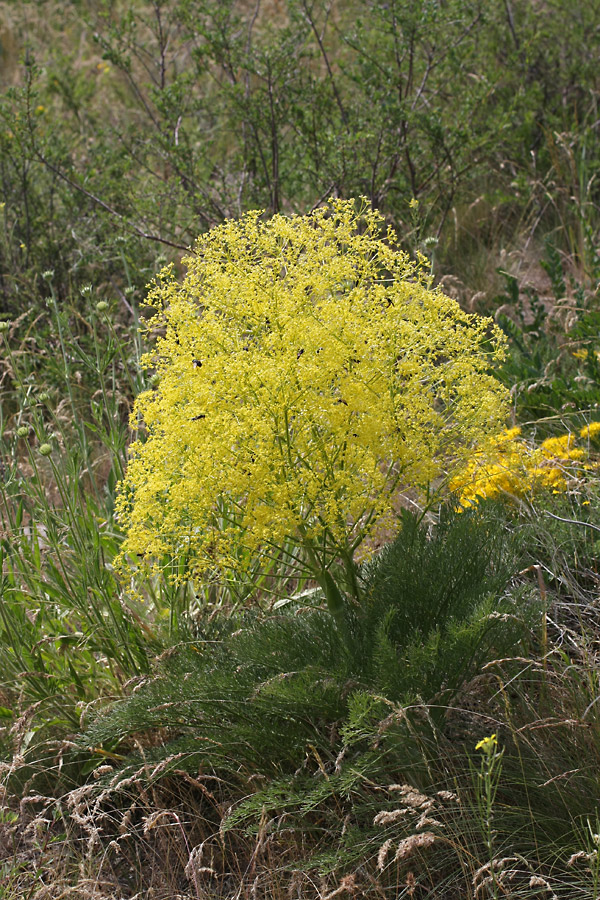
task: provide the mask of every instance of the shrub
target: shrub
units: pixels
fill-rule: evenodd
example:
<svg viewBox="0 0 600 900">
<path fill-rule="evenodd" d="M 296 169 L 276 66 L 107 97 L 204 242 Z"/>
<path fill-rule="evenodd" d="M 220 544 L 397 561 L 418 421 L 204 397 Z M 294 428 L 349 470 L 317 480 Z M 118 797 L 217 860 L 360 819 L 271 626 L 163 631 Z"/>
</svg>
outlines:
<svg viewBox="0 0 600 900">
<path fill-rule="evenodd" d="M 531 497 L 534 491 L 549 490 L 556 494 L 567 490 L 568 481 L 597 469 L 596 449 L 600 435 L 600 422 L 594 421 L 580 429 L 579 436 L 583 446 L 577 446 L 577 436 L 570 432 L 546 439 L 537 447 L 529 445 L 520 438 L 521 428 L 515 427 L 507 430 L 496 438 L 483 450 L 474 453 L 463 470 L 452 480 L 451 485 L 458 494 L 463 508 L 478 503 L 481 498 L 494 498 L 500 496 Z"/>
<path fill-rule="evenodd" d="M 496 654 L 512 653 L 525 633 L 533 606 L 520 591 L 509 588 L 518 563 L 515 543 L 495 508 L 489 504 L 462 514 L 443 508 L 439 524 L 429 528 L 415 514 L 405 512 L 399 536 L 358 570 L 365 600 L 360 606 L 346 605 L 342 613 L 346 626 L 343 635 L 325 611 L 291 603 L 272 616 L 251 613 L 200 617 L 194 639 L 174 649 L 161 660 L 154 677 L 96 719 L 85 737 L 88 746 L 114 746 L 133 735 L 161 728 L 161 745 L 153 748 L 155 763 L 180 750 L 190 771 L 200 763 L 239 772 L 246 767 L 296 769 L 311 742 L 335 756 L 340 748 L 331 748 L 333 723 L 340 726 L 357 695 L 377 697 L 378 703 L 433 704 L 432 716 L 440 720 L 459 688 Z"/>
<path fill-rule="evenodd" d="M 176 282 L 169 266 L 162 272 L 149 296 L 156 310 L 149 327 L 159 332 L 154 352 L 146 356 L 146 366 L 156 368 L 158 387 L 138 396 L 132 421 L 142 420 L 147 431 L 134 445 L 120 497 L 120 517 L 127 530 L 123 552 L 155 563 L 166 556 L 186 559 L 189 572 L 204 576 L 238 566 L 240 546 L 266 560 L 290 538 L 301 552 L 291 554 L 292 563 L 307 568 L 323 587 L 332 610 L 340 600 L 330 572 L 337 560 L 344 563 L 343 585 L 357 597 L 359 592 L 353 565 L 354 554 L 366 538 L 395 525 L 394 505 L 399 489 L 416 488 L 425 493 L 444 475 L 448 461 L 462 457 L 498 428 L 505 413 L 505 391 L 489 371 L 491 360 L 502 355 L 502 338 L 490 321 L 462 312 L 456 303 L 432 287 L 425 267 L 396 249 L 394 233 L 379 237 L 381 218 L 365 203 L 357 213 L 353 202 L 335 201 L 305 217 L 276 217 L 264 223 L 257 212 L 224 224 L 199 239 L 182 285 Z"/>
</svg>

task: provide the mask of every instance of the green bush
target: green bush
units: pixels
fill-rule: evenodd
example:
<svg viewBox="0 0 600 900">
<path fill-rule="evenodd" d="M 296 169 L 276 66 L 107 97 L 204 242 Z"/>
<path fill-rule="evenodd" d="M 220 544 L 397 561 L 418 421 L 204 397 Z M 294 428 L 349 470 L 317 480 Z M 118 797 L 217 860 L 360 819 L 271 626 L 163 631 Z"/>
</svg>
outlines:
<svg viewBox="0 0 600 900">
<path fill-rule="evenodd" d="M 598 328 L 600 317 L 597 307 L 597 292 L 588 290 L 572 280 L 569 299 L 565 269 L 561 256 L 551 242 L 547 240 L 542 264 L 551 281 L 553 311 L 532 288 L 521 294 L 517 278 L 505 273 L 507 292 L 495 299 L 501 305 L 495 318 L 509 340 L 509 353 L 497 373 L 513 394 L 517 421 L 527 421 L 530 425 L 541 418 L 551 423 L 570 422 L 576 427 L 595 418 L 600 404 L 600 343 Z M 541 424 L 542 433 L 549 427 Z"/>
<path fill-rule="evenodd" d="M 127 745 L 127 736 L 161 728 L 170 729 L 174 742 L 159 750 L 161 758 L 182 751 L 190 770 L 207 763 L 218 767 L 275 772 L 297 768 L 312 742 L 330 759 L 340 749 L 327 738 L 332 726 L 342 727 L 353 696 L 375 694 L 391 703 L 425 703 L 432 706 L 434 716 L 442 721 L 445 707 L 460 688 L 494 653 L 512 652 L 526 631 L 528 608 L 505 591 L 515 567 L 515 552 L 501 522 L 488 511 L 478 510 L 462 514 L 445 510 L 440 524 L 429 528 L 407 512 L 397 539 L 360 572 L 365 600 L 361 606 L 345 605 L 342 622 L 332 619 L 325 610 L 290 604 L 276 615 L 235 617 L 204 627 L 200 623 L 197 637 L 171 654 L 154 677 L 96 721 L 86 736 L 87 744 Z"/>
</svg>

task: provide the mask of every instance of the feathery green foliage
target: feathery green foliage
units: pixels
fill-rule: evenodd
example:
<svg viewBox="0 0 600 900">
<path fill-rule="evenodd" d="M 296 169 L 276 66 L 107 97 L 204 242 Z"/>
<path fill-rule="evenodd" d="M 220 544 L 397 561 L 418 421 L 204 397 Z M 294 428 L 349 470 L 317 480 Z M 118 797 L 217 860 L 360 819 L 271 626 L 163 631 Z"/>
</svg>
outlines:
<svg viewBox="0 0 600 900">
<path fill-rule="evenodd" d="M 439 706 L 439 719 L 449 701 L 483 662 L 514 647 L 526 628 L 527 606 L 505 591 L 514 570 L 515 555 L 500 522 L 486 510 L 461 514 L 445 509 L 441 523 L 429 529 L 412 514 L 403 515 L 403 526 L 394 543 L 362 571 L 365 601 L 359 606 L 345 606 L 342 624 L 324 610 L 289 606 L 279 614 L 228 620 L 224 635 L 216 639 L 202 630 L 191 646 L 177 648 L 161 665 L 156 675 L 94 722 L 85 739 L 91 744 L 126 742 L 127 736 L 165 727 L 176 738 L 174 747 L 187 747 L 189 767 L 207 764 L 234 770 L 289 771 L 299 765 L 311 743 L 330 757 L 341 749 L 330 743 L 330 728 L 343 726 L 353 696 L 361 693 L 380 695 L 388 702 L 408 704 L 422 702 Z M 174 750 L 168 743 L 159 753 L 165 758 Z M 180 745 L 178 735 L 187 735 L 187 741 Z"/>
</svg>

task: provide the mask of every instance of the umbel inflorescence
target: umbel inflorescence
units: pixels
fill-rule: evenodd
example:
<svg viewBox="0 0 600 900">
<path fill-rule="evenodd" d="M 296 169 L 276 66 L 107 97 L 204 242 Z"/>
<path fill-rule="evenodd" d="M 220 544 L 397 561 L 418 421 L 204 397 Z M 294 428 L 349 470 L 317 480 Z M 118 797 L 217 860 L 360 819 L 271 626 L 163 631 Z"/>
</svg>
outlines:
<svg viewBox="0 0 600 900">
<path fill-rule="evenodd" d="M 137 397 L 132 421 L 143 424 L 144 437 L 133 444 L 119 503 L 119 515 L 127 530 L 123 553 L 155 561 L 168 556 L 184 557 L 193 576 L 235 567 L 240 547 L 260 556 L 290 540 L 301 548 L 316 577 L 327 572 L 335 560 L 351 561 L 359 545 L 374 531 L 394 521 L 394 499 L 401 488 L 426 489 L 500 428 L 506 413 L 504 390 L 490 372 L 491 360 L 504 352 L 501 336 L 490 320 L 464 313 L 455 302 L 432 287 L 426 266 L 398 250 L 393 232 L 381 236 L 382 218 L 364 202 L 358 212 L 353 201 L 334 201 L 306 216 L 262 218 L 258 211 L 221 225 L 198 239 L 182 283 L 165 267 L 152 287 L 148 301 L 156 311 L 148 326 L 158 336 L 144 363 L 156 372 L 155 387 Z"/>
<path fill-rule="evenodd" d="M 600 422 L 594 421 L 580 429 L 579 436 L 571 432 L 545 439 L 539 446 L 531 445 L 521 438 L 521 428 L 513 427 L 498 435 L 471 455 L 463 469 L 455 474 L 450 485 L 459 498 L 461 507 L 465 509 L 487 498 L 510 498 L 527 497 L 539 490 L 550 490 L 554 493 L 566 492 L 569 483 L 598 469 L 597 449 L 600 443 Z"/>
</svg>

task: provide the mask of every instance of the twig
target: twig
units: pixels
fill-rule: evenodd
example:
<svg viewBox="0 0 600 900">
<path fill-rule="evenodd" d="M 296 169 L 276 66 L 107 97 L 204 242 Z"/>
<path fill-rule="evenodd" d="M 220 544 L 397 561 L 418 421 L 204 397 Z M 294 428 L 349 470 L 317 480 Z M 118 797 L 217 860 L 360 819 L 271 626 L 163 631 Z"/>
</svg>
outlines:
<svg viewBox="0 0 600 900">
<path fill-rule="evenodd" d="M 578 520 L 561 517 L 548 511 L 544 511 L 544 515 L 565 523 L 578 525 L 592 529 L 600 532 L 600 527 L 589 522 L 582 521 Z"/>
</svg>

